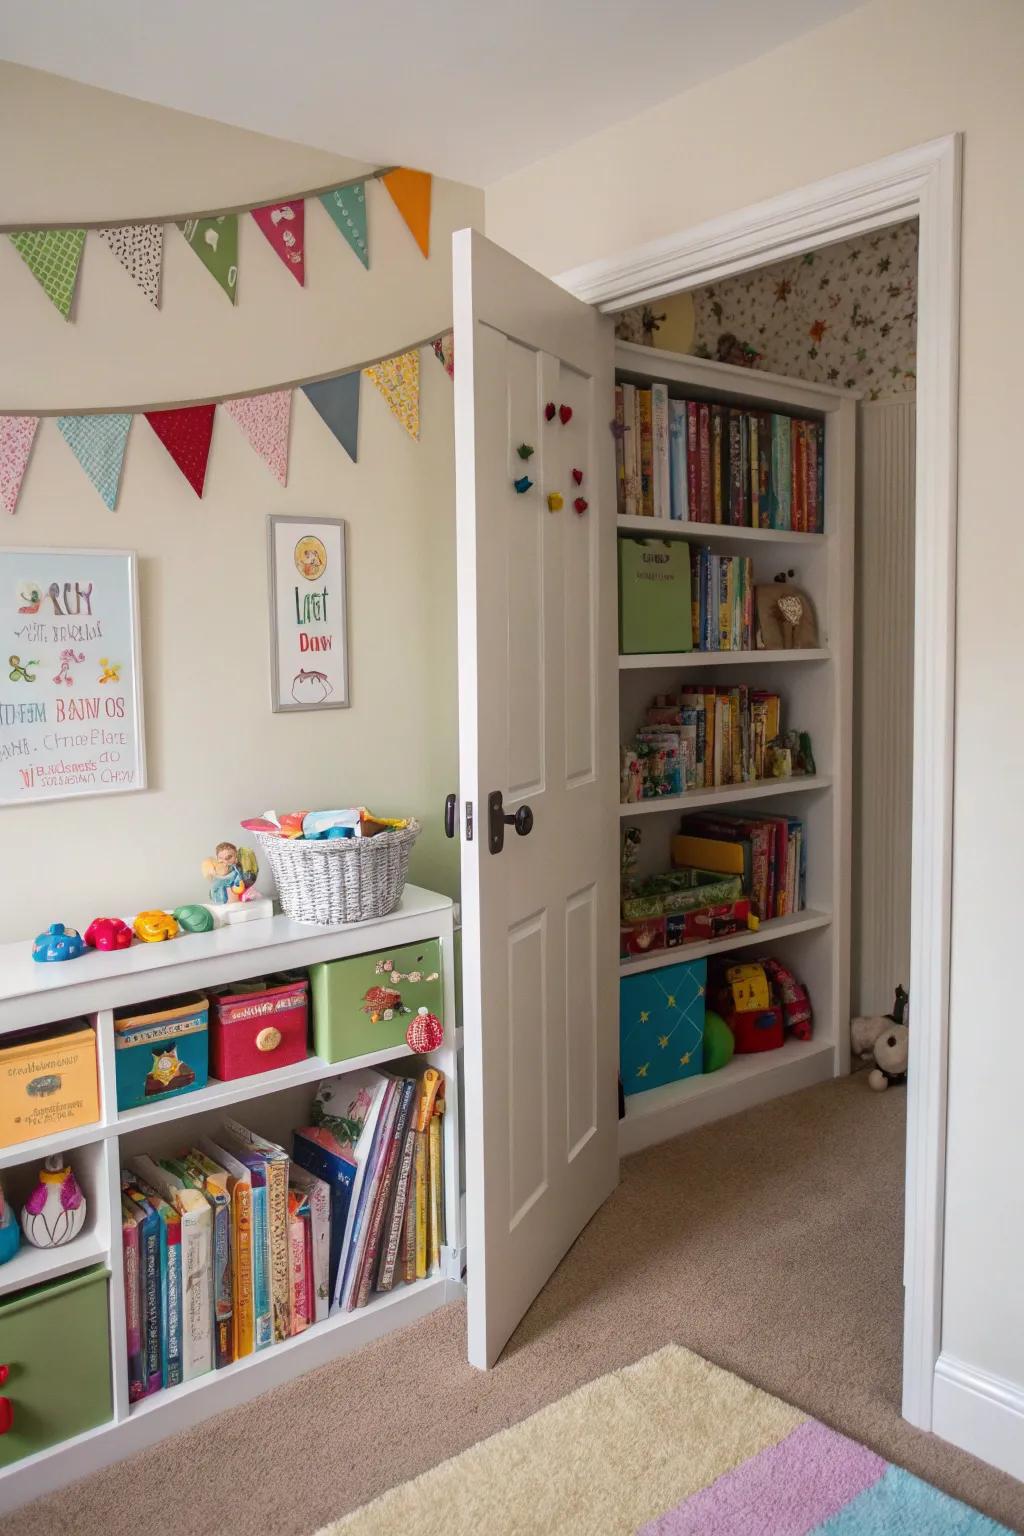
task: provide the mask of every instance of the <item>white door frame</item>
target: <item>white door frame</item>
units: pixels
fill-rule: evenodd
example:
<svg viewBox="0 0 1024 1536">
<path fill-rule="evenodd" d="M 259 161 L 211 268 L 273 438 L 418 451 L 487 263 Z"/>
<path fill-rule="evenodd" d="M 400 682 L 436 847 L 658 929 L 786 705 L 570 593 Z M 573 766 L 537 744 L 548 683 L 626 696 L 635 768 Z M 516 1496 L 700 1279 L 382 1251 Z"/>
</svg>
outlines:
<svg viewBox="0 0 1024 1536">
<path fill-rule="evenodd" d="M 620 255 L 565 272 L 555 279 L 574 294 L 611 312 L 771 263 L 912 217 L 919 219 L 912 864 L 910 993 L 912 1021 L 907 1136 L 903 1414 L 914 1426 L 931 1429 L 935 1366 L 940 1352 L 948 1049 L 952 839 L 957 489 L 959 240 L 960 233 L 961 135 L 951 135 L 766 201 Z"/>
</svg>

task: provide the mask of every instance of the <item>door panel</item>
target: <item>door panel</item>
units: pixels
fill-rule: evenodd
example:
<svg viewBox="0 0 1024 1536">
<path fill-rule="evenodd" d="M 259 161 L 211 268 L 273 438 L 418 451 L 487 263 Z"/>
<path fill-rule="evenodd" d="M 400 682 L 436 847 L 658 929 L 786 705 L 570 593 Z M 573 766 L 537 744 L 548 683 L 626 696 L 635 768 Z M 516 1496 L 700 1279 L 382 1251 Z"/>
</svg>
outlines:
<svg viewBox="0 0 1024 1536">
<path fill-rule="evenodd" d="M 493 1362 L 546 1278 L 617 1180 L 617 693 L 613 444 L 608 428 L 612 371 L 612 324 L 472 231 L 454 236 L 459 627 L 460 757 L 467 1174 L 467 1244 L 470 1359 L 483 1367 Z M 535 821 L 527 836 L 506 825 L 503 852 L 489 853 L 487 803 L 492 791 L 501 791 L 507 814 L 528 803 Z M 476 832 L 465 838 L 465 810 L 472 801 Z M 525 473 L 533 485 L 520 495 L 512 483 Z M 548 510 L 549 492 L 562 496 L 561 510 Z M 589 503 L 581 515 L 572 508 L 577 495 Z"/>
</svg>

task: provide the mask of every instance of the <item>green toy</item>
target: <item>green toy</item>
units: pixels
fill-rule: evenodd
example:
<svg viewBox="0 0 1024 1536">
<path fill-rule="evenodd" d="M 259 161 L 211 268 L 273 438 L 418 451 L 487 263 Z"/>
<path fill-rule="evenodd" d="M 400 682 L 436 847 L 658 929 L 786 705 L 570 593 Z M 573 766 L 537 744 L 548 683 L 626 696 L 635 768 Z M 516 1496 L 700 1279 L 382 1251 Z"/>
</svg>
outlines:
<svg viewBox="0 0 1024 1536">
<path fill-rule="evenodd" d="M 728 1064 L 734 1055 L 735 1042 L 733 1034 L 728 1025 L 719 1014 L 711 1010 L 706 1010 L 704 1024 L 704 1046 L 703 1069 L 705 1074 L 716 1071 Z"/>
<path fill-rule="evenodd" d="M 173 915 L 183 932 L 193 934 L 206 933 L 214 928 L 214 920 L 212 915 L 206 907 L 200 904 L 187 904 L 174 910 Z"/>
</svg>

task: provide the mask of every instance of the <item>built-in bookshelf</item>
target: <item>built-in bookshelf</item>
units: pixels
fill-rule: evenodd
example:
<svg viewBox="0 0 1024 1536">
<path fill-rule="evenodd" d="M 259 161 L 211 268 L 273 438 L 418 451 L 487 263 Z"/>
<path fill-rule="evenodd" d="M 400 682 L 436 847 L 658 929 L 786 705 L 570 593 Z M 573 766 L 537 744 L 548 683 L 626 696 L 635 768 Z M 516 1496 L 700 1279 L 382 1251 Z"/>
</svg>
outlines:
<svg viewBox="0 0 1024 1536">
<path fill-rule="evenodd" d="M 621 976 L 720 953 L 776 954 L 809 988 L 816 1022 L 812 1041 L 787 1040 L 784 1049 L 735 1058 L 722 1070 L 627 1097 L 619 1148 L 629 1153 L 697 1125 L 849 1070 L 848 1040 L 854 507 L 855 397 L 841 391 L 633 344 L 616 345 L 616 382 L 647 390 L 654 382 L 665 386 L 669 400 L 713 402 L 737 411 L 813 420 L 823 464 L 818 522 L 821 532 L 618 514 L 618 534 L 687 541 L 690 546 L 749 557 L 754 583 L 767 584 L 783 571 L 810 597 L 816 610 L 819 642 L 816 648 L 662 652 L 619 656 L 620 741 L 631 743 L 653 695 L 693 686 L 746 686 L 779 694 L 787 727 L 808 732 L 814 745 L 814 772 L 788 778 L 690 788 L 681 793 L 619 806 L 620 829 L 634 824 L 642 830 L 640 873 L 653 873 L 670 865 L 669 843 L 683 813 L 720 810 L 754 817 L 760 812 L 801 818 L 806 840 L 806 893 L 802 908 L 742 933 L 627 957 L 620 962 Z"/>
</svg>

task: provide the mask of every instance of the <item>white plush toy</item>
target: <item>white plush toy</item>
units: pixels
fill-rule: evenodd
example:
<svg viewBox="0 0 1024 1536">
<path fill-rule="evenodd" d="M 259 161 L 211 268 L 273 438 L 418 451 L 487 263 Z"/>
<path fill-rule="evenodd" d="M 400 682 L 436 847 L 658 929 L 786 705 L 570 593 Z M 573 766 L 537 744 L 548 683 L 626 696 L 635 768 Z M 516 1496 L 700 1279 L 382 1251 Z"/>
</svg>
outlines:
<svg viewBox="0 0 1024 1536">
<path fill-rule="evenodd" d="M 866 1062 L 874 1061 L 875 1065 L 868 1078 L 869 1087 L 881 1091 L 892 1082 L 902 1082 L 906 1079 L 909 1044 L 909 1031 L 907 1023 L 908 994 L 903 987 L 897 987 L 892 1012 L 884 1016 L 862 1016 L 851 1019 L 851 1051 L 854 1057 Z"/>
</svg>

